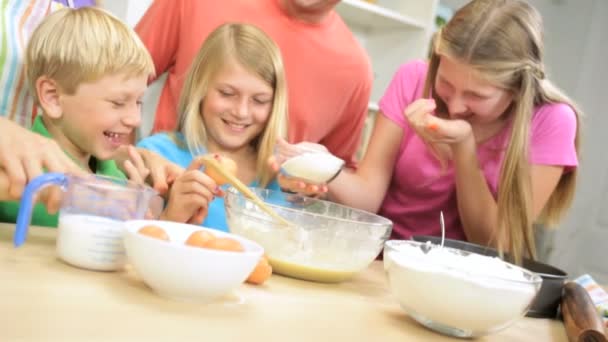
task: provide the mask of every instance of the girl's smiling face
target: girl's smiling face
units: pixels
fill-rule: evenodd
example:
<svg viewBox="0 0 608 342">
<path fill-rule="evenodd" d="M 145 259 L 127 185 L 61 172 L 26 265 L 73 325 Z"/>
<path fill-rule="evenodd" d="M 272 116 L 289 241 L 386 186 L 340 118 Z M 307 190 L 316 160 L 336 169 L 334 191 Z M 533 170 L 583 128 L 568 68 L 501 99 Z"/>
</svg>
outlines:
<svg viewBox="0 0 608 342">
<path fill-rule="evenodd" d="M 215 150 L 236 151 L 250 146 L 251 141 L 258 137 L 263 131 L 268 121 L 272 109 L 274 92 L 272 86 L 259 76 L 251 72 L 233 60 L 227 62 L 216 74 L 210 83 L 201 107 L 201 113 L 207 132 L 209 148 Z"/>
<path fill-rule="evenodd" d="M 453 119 L 462 119 L 468 121 L 472 126 L 477 128 L 494 124 L 501 121 L 502 116 L 513 100 L 513 94 L 509 91 L 498 87 L 480 77 L 478 72 L 470 66 L 445 56 L 441 56 L 434 87 L 436 94 L 446 105 L 449 117 Z"/>
</svg>

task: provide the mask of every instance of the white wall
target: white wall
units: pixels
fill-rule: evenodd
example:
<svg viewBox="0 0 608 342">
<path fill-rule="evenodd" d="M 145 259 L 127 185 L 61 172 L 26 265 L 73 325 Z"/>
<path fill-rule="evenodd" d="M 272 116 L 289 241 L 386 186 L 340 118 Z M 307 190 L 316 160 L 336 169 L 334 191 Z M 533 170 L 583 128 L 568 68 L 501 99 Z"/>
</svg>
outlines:
<svg viewBox="0 0 608 342">
<path fill-rule="evenodd" d="M 556 234 L 556 248 L 550 260 L 554 264 L 562 266 L 573 275 L 590 273 L 601 283 L 608 284 L 608 265 L 604 254 L 608 240 L 608 153 L 606 153 L 606 134 L 605 130 L 608 126 L 608 116 L 605 112 L 605 104 L 608 75 L 607 59 L 608 55 L 608 0 L 554 1 L 545 8 L 550 13 L 555 13 L 547 18 L 547 23 L 553 30 L 552 35 L 547 37 L 547 50 L 551 55 L 552 71 L 558 81 L 581 106 L 585 112 L 582 159 L 579 182 L 574 205 L 570 213 Z"/>
<path fill-rule="evenodd" d="M 118 16 L 128 24 L 133 27 L 135 26 L 143 14 L 150 5 L 153 0 L 103 0 L 101 6 Z"/>
</svg>

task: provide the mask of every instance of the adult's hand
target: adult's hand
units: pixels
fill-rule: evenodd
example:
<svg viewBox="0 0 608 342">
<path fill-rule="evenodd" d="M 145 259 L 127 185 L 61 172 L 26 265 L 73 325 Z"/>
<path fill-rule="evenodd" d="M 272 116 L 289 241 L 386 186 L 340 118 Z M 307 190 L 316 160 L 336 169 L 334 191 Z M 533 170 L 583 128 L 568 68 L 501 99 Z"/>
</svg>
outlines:
<svg viewBox="0 0 608 342">
<path fill-rule="evenodd" d="M 82 175 L 87 173 L 70 159 L 55 141 L 32 132 L 16 124 L 5 118 L 0 118 L 0 172 L 5 188 L 0 187 L 0 197 L 6 200 L 15 200 L 20 198 L 27 183 L 44 172 L 58 172 Z M 46 192 L 41 198 L 47 205 L 47 209 L 52 212 L 56 211 L 60 202 L 61 192 L 56 186 L 52 191 Z"/>
</svg>

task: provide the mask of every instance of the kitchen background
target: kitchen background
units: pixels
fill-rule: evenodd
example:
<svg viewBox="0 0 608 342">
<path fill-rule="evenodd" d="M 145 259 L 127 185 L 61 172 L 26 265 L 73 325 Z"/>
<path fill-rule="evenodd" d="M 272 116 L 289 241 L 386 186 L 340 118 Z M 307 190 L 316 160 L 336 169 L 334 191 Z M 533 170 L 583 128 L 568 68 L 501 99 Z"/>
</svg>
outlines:
<svg viewBox="0 0 608 342">
<path fill-rule="evenodd" d="M 600 102 L 607 90 L 608 66 L 608 0 L 529 0 L 543 15 L 545 23 L 545 60 L 550 78 L 580 104 L 586 115 L 583 125 L 583 147 L 578 188 L 573 207 L 566 218 L 548 237 L 551 248 L 545 255 L 546 261 L 565 270 L 573 277 L 589 272 L 599 283 L 608 284 L 608 265 L 606 256 L 608 236 L 608 154 L 603 147 L 602 139 L 608 126 L 608 116 Z M 467 2 L 463 0 L 343 0 L 338 6 L 338 11 L 353 31 L 370 56 L 374 70 L 374 85 L 370 102 L 370 115 L 364 134 L 363 152 L 376 108 L 376 104 L 393 74 L 401 63 L 414 58 L 424 58 L 427 54 L 429 37 L 435 29 L 436 17 L 449 18 L 450 13 Z M 101 5 L 134 26 L 153 0 L 102 0 Z M 147 134 L 151 128 L 154 110 L 164 77 L 154 83 L 146 95 L 144 111 L 144 123 L 140 131 L 141 136 Z"/>
</svg>

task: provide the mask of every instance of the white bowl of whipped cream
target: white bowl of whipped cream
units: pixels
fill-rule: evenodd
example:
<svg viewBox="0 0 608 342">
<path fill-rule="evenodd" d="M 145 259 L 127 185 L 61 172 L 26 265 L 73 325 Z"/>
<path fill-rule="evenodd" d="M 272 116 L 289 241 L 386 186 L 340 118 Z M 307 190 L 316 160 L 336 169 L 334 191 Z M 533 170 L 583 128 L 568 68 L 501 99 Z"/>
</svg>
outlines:
<svg viewBox="0 0 608 342">
<path fill-rule="evenodd" d="M 506 262 L 497 257 L 491 257 L 425 242 L 398 240 L 390 240 L 385 243 L 384 256 L 384 264 L 391 290 L 403 309 L 414 319 L 431 330 L 447 335 L 464 338 L 478 337 L 496 332 L 505 328 L 527 313 L 541 286 L 542 278 L 538 275 L 525 269 Z"/>
</svg>

